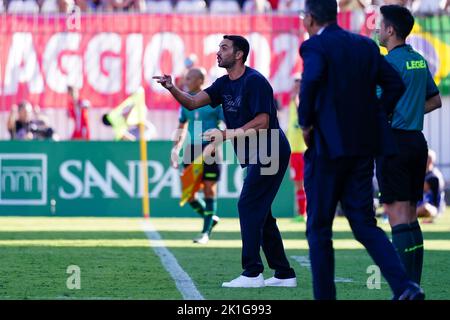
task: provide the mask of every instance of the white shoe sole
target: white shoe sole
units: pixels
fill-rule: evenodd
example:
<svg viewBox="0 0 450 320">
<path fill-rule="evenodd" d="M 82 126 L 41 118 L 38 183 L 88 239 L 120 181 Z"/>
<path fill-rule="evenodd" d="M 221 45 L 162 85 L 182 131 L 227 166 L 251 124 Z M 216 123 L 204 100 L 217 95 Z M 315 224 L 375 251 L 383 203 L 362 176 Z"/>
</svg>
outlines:
<svg viewBox="0 0 450 320">
<path fill-rule="evenodd" d="M 222 284 L 222 287 L 227 288 L 261 288 L 266 286 L 263 284 L 245 284 L 247 285 L 232 284 L 228 282 L 226 282 Z"/>
<path fill-rule="evenodd" d="M 297 287 L 297 280 L 287 279 L 283 281 L 279 281 L 272 283 L 265 282 L 265 286 L 270 287 Z"/>
</svg>

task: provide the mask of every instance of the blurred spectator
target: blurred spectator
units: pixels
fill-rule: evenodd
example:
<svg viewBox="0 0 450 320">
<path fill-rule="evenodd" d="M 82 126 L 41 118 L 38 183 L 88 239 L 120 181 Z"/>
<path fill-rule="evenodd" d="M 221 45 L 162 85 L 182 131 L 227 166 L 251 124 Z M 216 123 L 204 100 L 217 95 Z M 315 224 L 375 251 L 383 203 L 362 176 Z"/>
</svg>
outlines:
<svg viewBox="0 0 450 320">
<path fill-rule="evenodd" d="M 81 12 L 95 12 L 110 11 L 119 12 L 124 11 L 145 12 L 148 5 L 151 12 L 159 12 L 158 7 L 158 2 L 172 2 L 175 12 L 192 12 L 201 13 L 206 12 L 212 2 L 216 2 L 213 6 L 212 13 L 225 13 L 229 12 L 236 13 L 239 11 L 234 2 L 238 3 L 243 12 L 248 13 L 266 13 L 271 11 L 288 12 L 297 12 L 304 9 L 304 0 L 183 0 L 70 0 L 0 0 L 0 12 L 5 11 L 17 13 L 22 12 L 27 12 L 31 13 L 40 12 L 47 13 L 59 11 L 61 13 L 70 13 L 74 11 L 74 8 L 79 8 Z M 375 8 L 385 5 L 394 4 L 404 6 L 418 14 L 437 14 L 450 11 L 450 0 L 337 0 L 340 12 L 351 12 L 356 14 L 352 20 L 353 24 L 352 29 L 358 31 L 361 24 L 362 11 L 371 11 Z M 167 12 L 167 3 L 164 3 L 164 8 L 161 8 L 161 12 Z"/>
<path fill-rule="evenodd" d="M 100 12 L 104 10 L 104 2 L 103 4 L 102 0 L 91 0 L 89 1 L 88 2 L 88 11 L 93 12 Z"/>
<path fill-rule="evenodd" d="M 271 7 L 270 3 L 266 0 L 246 0 L 244 3 L 243 8 L 243 12 L 246 13 L 266 13 L 271 11 Z"/>
<path fill-rule="evenodd" d="M 338 7 L 340 12 L 355 11 L 365 7 L 365 4 L 360 0 L 338 0 Z"/>
<path fill-rule="evenodd" d="M 60 140 L 59 136 L 55 133 L 53 129 L 50 125 L 48 116 L 47 116 L 42 113 L 39 105 L 35 105 L 33 109 L 33 116 L 30 127 L 33 134 L 33 140 L 39 140 L 48 139 L 57 141 Z"/>
<path fill-rule="evenodd" d="M 39 12 L 48 14 L 49 13 L 55 13 L 59 12 L 59 5 L 57 0 L 37 0 L 39 7 Z"/>
<path fill-rule="evenodd" d="M 207 11 L 207 6 L 205 1 L 203 0 L 178 0 L 174 6 L 175 11 L 179 13 L 206 13 Z"/>
<path fill-rule="evenodd" d="M 87 12 L 89 7 L 88 2 L 91 2 L 91 0 L 76 0 L 74 1 L 76 6 L 78 6 L 79 9 L 80 7 L 81 12 Z"/>
<path fill-rule="evenodd" d="M 380 7 L 382 5 L 397 5 L 405 7 L 410 7 L 413 0 L 385 0 L 380 2 L 384 2 L 385 3 L 380 3 Z"/>
<path fill-rule="evenodd" d="M 58 4 L 59 12 L 62 13 L 71 13 L 73 12 L 75 7 L 75 4 L 74 0 L 57 0 Z"/>
<path fill-rule="evenodd" d="M 33 135 L 30 127 L 32 115 L 32 107 L 30 103 L 26 101 L 22 101 L 19 105 L 13 105 L 8 119 L 7 128 L 10 134 L 12 140 L 33 140 Z"/>
<path fill-rule="evenodd" d="M 69 99 L 68 100 L 68 115 L 74 122 L 74 130 L 71 137 L 72 140 L 89 140 L 90 138 L 89 122 L 88 115 L 88 110 L 91 104 L 88 100 L 81 100 L 79 97 L 79 91 L 76 87 L 69 86 L 67 90 L 68 90 Z"/>
<path fill-rule="evenodd" d="M 279 1 L 280 0 L 268 0 L 269 4 L 270 2 L 271 8 L 272 10 L 276 10 L 278 9 Z"/>
<path fill-rule="evenodd" d="M 413 13 L 417 14 L 428 15 L 432 15 L 441 12 L 441 0 L 425 0 L 427 1 L 421 0 L 415 0 L 412 5 L 412 9 Z"/>
<path fill-rule="evenodd" d="M 417 211 L 418 217 L 427 218 L 422 222 L 429 223 L 434 221 L 434 219 L 444 212 L 446 207 L 445 200 L 445 195 L 444 191 L 445 187 L 445 181 L 442 174 L 434 165 L 436 158 L 436 154 L 433 150 L 429 149 L 428 155 L 427 170 L 424 183 L 424 194 L 423 201 L 419 203 L 417 207 Z"/>
<path fill-rule="evenodd" d="M 305 4 L 305 0 L 280 0 L 278 6 L 278 11 L 283 12 L 299 12 L 302 10 L 304 10 Z"/>
<path fill-rule="evenodd" d="M 350 21 L 350 31 L 355 32 L 360 32 L 362 27 L 366 20 L 366 12 L 365 14 L 366 5 L 364 1 L 360 0 L 339 0 L 338 2 L 339 12 L 345 13 L 346 12 L 351 13 L 349 17 Z"/>
<path fill-rule="evenodd" d="M 240 13 L 241 9 L 239 2 L 235 0 L 212 0 L 209 5 L 209 9 L 211 14 L 224 13 Z"/>
<path fill-rule="evenodd" d="M 132 11 L 141 12 L 145 11 L 145 0 L 109 0 L 105 5 L 105 10 L 108 11 Z"/>
<path fill-rule="evenodd" d="M 38 13 L 39 11 L 39 5 L 37 1 L 35 0 L 11 0 L 7 1 L 4 1 L 4 6 L 7 12 L 12 13 Z"/>
<path fill-rule="evenodd" d="M 22 140 L 45 139 L 53 139 L 58 140 L 58 137 L 54 133 L 53 129 L 48 124 L 48 120 L 40 111 L 40 107 L 35 105 L 34 111 L 31 104 L 27 101 L 23 101 L 18 106 L 13 104 L 8 120 L 7 127 L 12 140 Z"/>
</svg>

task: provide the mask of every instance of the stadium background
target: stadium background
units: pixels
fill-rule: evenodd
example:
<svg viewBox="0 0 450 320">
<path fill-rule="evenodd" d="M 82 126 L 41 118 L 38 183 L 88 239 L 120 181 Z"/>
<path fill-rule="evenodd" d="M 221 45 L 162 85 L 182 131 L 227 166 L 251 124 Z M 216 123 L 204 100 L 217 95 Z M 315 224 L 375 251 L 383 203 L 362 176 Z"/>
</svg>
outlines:
<svg viewBox="0 0 450 320">
<path fill-rule="evenodd" d="M 163 72 L 178 77 L 184 70 L 184 58 L 194 53 L 198 58 L 196 65 L 204 67 L 208 74 L 207 85 L 225 72 L 217 67 L 215 52 L 223 34 L 242 34 L 249 37 L 252 49 L 247 63 L 260 71 L 270 80 L 281 106 L 279 116 L 283 129 L 287 124 L 287 101 L 294 74 L 302 71 L 298 48 L 307 35 L 296 12 L 276 11 L 254 14 L 245 9 L 241 14 L 222 13 L 209 3 L 210 13 L 206 6 L 195 6 L 193 1 L 186 7 L 177 2 L 170 13 L 161 1 L 156 8 L 147 2 L 146 12 L 82 12 L 75 10 L 69 13 L 25 13 L 15 9 L 13 0 L 9 5 L 9 11 L 0 15 L 0 138 L 6 141 L 9 137 L 5 124 L 12 105 L 26 99 L 35 105 L 39 105 L 62 140 L 69 140 L 74 125 L 67 115 L 67 85 L 74 85 L 81 88 L 80 96 L 91 101 L 92 107 L 89 113 L 92 140 L 112 140 L 112 130 L 101 124 L 101 116 L 116 106 L 140 86 L 145 88 L 148 119 L 156 126 L 157 140 L 169 141 L 178 123 L 178 106 L 166 91 L 150 78 Z M 447 140 L 450 134 L 450 17 L 444 13 L 419 17 L 409 40 L 427 59 L 443 96 L 443 108 L 426 116 L 424 132 L 430 147 L 437 152 L 437 166 L 442 170 L 446 180 L 450 180 L 450 145 Z M 55 173 L 47 178 L 48 182 L 45 203 L 14 205 L 14 198 L 34 199 L 32 194 L 7 194 L 4 184 L 0 204 L 0 214 L 73 214 L 74 208 L 79 207 L 79 214 L 88 215 L 94 212 L 94 200 L 84 201 L 79 197 L 59 201 L 61 185 Z M 376 11 L 368 9 L 364 12 L 348 11 L 339 13 L 339 24 L 347 29 L 373 37 L 376 26 Z M 162 193 L 153 193 L 152 206 L 156 206 L 155 214 L 190 215 L 189 210 L 170 205 L 180 193 L 169 186 L 161 186 Z M 91 159 L 89 147 L 79 147 L 79 143 L 65 142 L 60 147 L 51 143 L 44 147 L 50 165 L 55 152 L 64 153 L 69 149 L 72 153 L 70 159 Z M 94 193 L 84 197 L 93 196 L 104 210 L 102 214 L 120 215 L 114 199 L 93 183 Z M 286 178 L 276 214 L 289 217 L 294 210 L 292 187 Z M 149 142 L 148 160 L 158 160 L 166 172 L 170 171 L 166 149 L 169 144 Z M 103 178 L 111 182 L 106 169 L 106 162 L 121 154 L 119 144 L 113 150 L 111 145 L 98 143 L 94 148 L 102 154 L 110 156 L 103 161 L 97 160 L 96 169 L 104 171 Z M 237 170 L 235 165 L 229 178 L 234 195 L 227 194 L 230 199 L 236 199 L 240 183 L 233 173 Z M 20 152 L 39 152 L 41 144 L 20 145 Z M 14 152 L 14 145 L 2 141 L 2 153 Z M 136 206 L 122 206 L 120 210 L 136 216 Z M 150 191 L 157 186 L 158 175 L 156 170 L 150 183 Z M 227 195 L 219 194 L 219 208 L 225 207 Z M 138 199 L 126 192 L 117 198 Z M 6 181 L 4 164 L 2 184 Z M 90 203 L 90 210 L 84 207 L 82 203 Z M 128 160 L 120 159 L 118 167 Z M 31 189 L 39 182 L 31 181 Z M 122 170 L 130 184 L 131 178 Z"/>
</svg>

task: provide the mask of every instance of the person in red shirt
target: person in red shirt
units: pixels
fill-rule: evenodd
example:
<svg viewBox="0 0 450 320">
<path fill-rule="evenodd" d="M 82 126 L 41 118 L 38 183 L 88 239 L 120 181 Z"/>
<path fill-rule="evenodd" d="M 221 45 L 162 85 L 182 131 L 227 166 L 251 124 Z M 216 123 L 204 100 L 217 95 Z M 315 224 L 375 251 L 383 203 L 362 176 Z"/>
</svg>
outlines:
<svg viewBox="0 0 450 320">
<path fill-rule="evenodd" d="M 68 85 L 68 92 L 69 96 L 68 105 L 68 116 L 74 120 L 74 130 L 71 137 L 72 140 L 89 140 L 90 138 L 89 122 L 88 117 L 88 110 L 90 107 L 90 102 L 87 100 L 83 100 L 79 99 L 79 94 L 78 89 Z"/>
</svg>

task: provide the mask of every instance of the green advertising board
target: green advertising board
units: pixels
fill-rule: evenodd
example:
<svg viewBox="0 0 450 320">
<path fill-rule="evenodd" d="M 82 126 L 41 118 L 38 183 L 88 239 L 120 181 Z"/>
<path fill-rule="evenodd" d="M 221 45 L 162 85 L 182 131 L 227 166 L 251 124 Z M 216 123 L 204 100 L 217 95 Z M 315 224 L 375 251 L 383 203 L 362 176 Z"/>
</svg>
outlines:
<svg viewBox="0 0 450 320">
<path fill-rule="evenodd" d="M 94 216 L 142 216 L 142 189 L 143 184 L 139 156 L 139 142 L 85 141 L 66 141 L 62 142 L 42 141 L 0 141 L 0 215 L 17 215 Z M 170 167 L 169 160 L 172 141 L 154 141 L 148 143 L 148 164 L 150 207 L 150 215 L 156 217 L 194 217 L 195 214 L 188 205 L 180 208 L 179 201 L 181 193 L 179 171 Z M 243 171 L 236 162 L 231 146 L 227 143 L 223 149 L 222 178 L 218 185 L 218 214 L 223 217 L 237 217 L 236 206 L 243 180 Z M 291 217 L 294 212 L 294 195 L 292 183 L 287 173 L 273 206 L 273 214 L 278 217 Z"/>
</svg>

